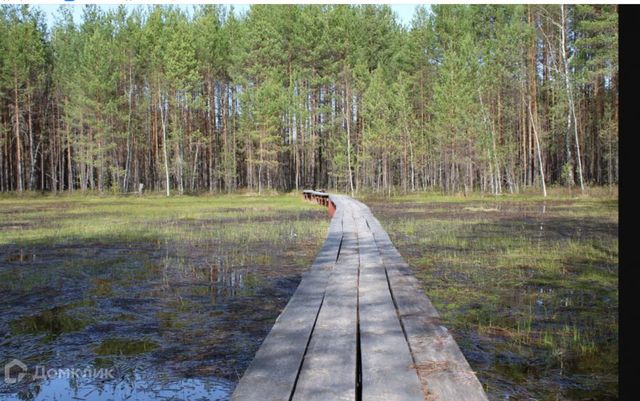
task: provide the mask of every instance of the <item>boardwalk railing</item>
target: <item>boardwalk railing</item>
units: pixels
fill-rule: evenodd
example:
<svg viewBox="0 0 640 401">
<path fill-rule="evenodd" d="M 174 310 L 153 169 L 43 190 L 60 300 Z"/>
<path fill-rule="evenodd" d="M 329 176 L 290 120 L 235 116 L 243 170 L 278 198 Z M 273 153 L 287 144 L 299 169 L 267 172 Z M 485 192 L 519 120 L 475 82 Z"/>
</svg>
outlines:
<svg viewBox="0 0 640 401">
<path fill-rule="evenodd" d="M 330 199 L 330 195 L 323 191 L 307 190 L 303 190 L 303 196 L 305 200 L 309 200 L 328 207 L 328 213 L 332 218 L 334 214 L 336 210 L 335 203 Z"/>
<path fill-rule="evenodd" d="M 235 389 L 231 399 L 238 401 L 311 401 L 315 400 L 392 401 L 418 400 L 487 401 L 483 388 L 447 329 L 439 324 L 439 315 L 382 227 L 366 205 L 347 196 L 333 195 L 318 191 L 303 191 L 304 198 L 327 206 L 332 217 L 327 238 L 311 267 L 304 275 L 296 291 L 279 317 Z"/>
</svg>

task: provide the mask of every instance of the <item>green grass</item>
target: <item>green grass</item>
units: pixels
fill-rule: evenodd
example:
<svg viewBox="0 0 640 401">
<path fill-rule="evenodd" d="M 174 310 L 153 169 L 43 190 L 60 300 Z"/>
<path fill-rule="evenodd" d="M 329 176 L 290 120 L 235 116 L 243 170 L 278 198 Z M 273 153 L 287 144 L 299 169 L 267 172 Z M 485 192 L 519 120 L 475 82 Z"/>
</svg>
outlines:
<svg viewBox="0 0 640 401">
<path fill-rule="evenodd" d="M 390 199 L 382 193 L 364 192 L 355 197 L 367 201 L 382 201 L 391 200 L 395 203 L 418 202 L 441 203 L 460 203 L 472 201 L 494 202 L 523 201 L 529 202 L 536 201 L 554 201 L 579 200 L 583 202 L 613 202 L 617 204 L 618 194 L 618 187 L 587 186 L 583 194 L 578 187 L 569 188 L 562 186 L 548 186 L 547 191 L 547 197 L 543 196 L 541 189 L 528 187 L 517 193 L 509 193 L 506 187 L 502 194 L 496 195 L 476 191 L 467 193 L 448 194 L 441 191 L 426 191 L 404 194 L 394 190 Z"/>
<path fill-rule="evenodd" d="M 185 196 L 168 198 L 159 196 L 129 197 L 105 197 L 74 195 L 67 195 L 59 197 L 26 197 L 6 196 L 0 199 L 0 219 L 4 226 L 0 233 L 0 245 L 30 246 L 67 244 L 82 241 L 105 243 L 146 241 L 150 242 L 171 241 L 177 238 L 187 241 L 209 241 L 214 240 L 241 244 L 268 238 L 278 242 L 286 241 L 288 237 L 313 237 L 326 228 L 321 225 L 310 225 L 303 221 L 291 220 L 283 221 L 279 224 L 258 224 L 262 220 L 270 218 L 277 221 L 280 214 L 308 212 L 318 212 L 318 206 L 301 201 L 300 196 L 291 195 L 266 196 L 227 195 L 219 196 Z"/>
<path fill-rule="evenodd" d="M 550 399 L 566 390 L 558 383 L 565 381 L 605 399 L 617 391 L 618 297 L 618 211 L 617 190 L 610 196 L 607 189 L 589 188 L 587 195 L 552 187 L 546 200 L 538 194 L 446 196 L 430 193 L 385 198 L 369 195 L 361 198 L 370 206 L 423 285 L 426 292 L 465 353 L 480 352 L 490 361 L 484 365 L 469 359 L 492 398 L 502 399 L 505 385 L 539 399 Z M 0 195 L 0 242 L 5 268 L 0 270 L 0 290 L 23 296 L 47 288 L 70 288 L 82 281 L 86 296 L 96 300 L 127 295 L 135 286 L 170 274 L 172 281 L 190 284 L 162 294 L 166 309 L 156 313 L 161 330 L 190 332 L 201 325 L 198 319 L 210 319 L 228 312 L 215 311 L 206 316 L 195 299 L 210 297 L 210 267 L 226 281 L 222 268 L 235 272 L 234 287 L 220 286 L 221 297 L 231 291 L 240 296 L 253 297 L 266 279 L 282 277 L 289 266 L 308 266 L 325 237 L 329 221 L 323 207 L 302 201 L 300 194 L 262 196 L 244 195 L 162 197 L 158 195 L 126 197 L 83 195 L 27 196 Z M 82 314 L 53 313 L 45 309 L 12 321 L 12 330 L 27 333 L 66 331 Z M 106 355 L 138 351 L 137 345 L 107 339 L 93 351 Z M 238 309 L 228 315 L 235 322 L 246 318 L 249 309 Z M 37 265 L 43 252 L 47 266 Z M 232 345 L 240 351 L 245 338 Z M 268 314 L 269 325 L 278 312 Z M 91 252 L 99 248 L 99 259 Z M 157 255 L 151 258 L 147 246 Z"/>
<path fill-rule="evenodd" d="M 45 334 L 50 338 L 54 338 L 61 334 L 80 330 L 89 324 L 90 318 L 86 316 L 81 318 L 70 316 L 67 312 L 68 307 L 54 307 L 39 314 L 32 315 L 15 320 L 10 323 L 11 330 L 14 335 L 29 334 Z"/>
<path fill-rule="evenodd" d="M 57 354 L 80 365 L 81 361 L 107 367 L 114 358 L 126 365 L 150 364 L 148 369 L 162 369 L 155 361 L 147 361 L 149 352 L 166 355 L 180 354 L 176 364 L 188 364 L 190 373 L 195 365 L 207 375 L 234 378 L 242 371 L 292 294 L 302 273 L 309 268 L 326 236 L 330 220 L 324 207 L 303 200 L 301 194 L 194 196 L 167 197 L 155 195 L 122 197 L 73 194 L 47 196 L 0 194 L 0 305 L 8 311 L 0 316 L 0 337 L 7 336 L 0 346 L 0 354 L 19 355 L 31 363 L 50 365 L 58 363 Z M 144 327 L 144 338 L 139 338 L 139 327 Z"/>
<path fill-rule="evenodd" d="M 599 399 L 608 399 L 617 393 L 618 295 L 618 198 L 595 190 L 587 196 L 570 195 L 557 192 L 547 199 L 522 195 L 497 197 L 447 197 L 430 194 L 417 194 L 388 199 L 370 197 L 366 200 L 422 283 L 424 289 L 466 355 L 484 355 L 482 364 L 471 358 L 470 363 L 488 390 L 490 398 L 503 399 L 505 386 L 511 387 L 510 392 L 540 399 L 551 399 L 566 392 L 562 382 L 588 389 Z"/>
<path fill-rule="evenodd" d="M 94 347 L 94 352 L 98 355 L 106 356 L 107 355 L 132 355 L 144 353 L 152 351 L 159 347 L 156 343 L 145 339 L 141 340 L 133 340 L 117 338 L 105 339 L 100 345 Z"/>
</svg>

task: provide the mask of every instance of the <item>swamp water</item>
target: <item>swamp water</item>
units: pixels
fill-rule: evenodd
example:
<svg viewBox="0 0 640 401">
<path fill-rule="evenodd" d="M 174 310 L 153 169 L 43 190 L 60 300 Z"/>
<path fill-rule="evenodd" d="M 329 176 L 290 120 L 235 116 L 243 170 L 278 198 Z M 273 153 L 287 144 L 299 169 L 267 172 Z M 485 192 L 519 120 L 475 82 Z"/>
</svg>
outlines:
<svg viewBox="0 0 640 401">
<path fill-rule="evenodd" d="M 17 384 L 0 381 L 0 400 L 227 400 L 242 374 L 296 288 L 302 273 L 310 264 L 321 242 L 292 236 L 291 240 L 237 245 L 196 243 L 180 244 L 70 244 L 53 247 L 35 246 L 28 249 L 0 248 L 0 361 L 4 364 L 15 358 L 27 366 L 26 372 L 17 366 L 11 373 L 15 379 L 19 373 L 26 373 Z M 328 220 L 320 208 L 312 225 Z"/>
<path fill-rule="evenodd" d="M 476 201 L 421 203 L 417 202 L 367 202 L 390 235 L 393 242 L 412 268 L 442 318 L 443 323 L 451 332 L 485 389 L 490 400 L 591 400 L 616 400 L 618 396 L 618 227 L 617 202 L 603 201 L 567 200 L 539 202 L 523 201 Z"/>
</svg>

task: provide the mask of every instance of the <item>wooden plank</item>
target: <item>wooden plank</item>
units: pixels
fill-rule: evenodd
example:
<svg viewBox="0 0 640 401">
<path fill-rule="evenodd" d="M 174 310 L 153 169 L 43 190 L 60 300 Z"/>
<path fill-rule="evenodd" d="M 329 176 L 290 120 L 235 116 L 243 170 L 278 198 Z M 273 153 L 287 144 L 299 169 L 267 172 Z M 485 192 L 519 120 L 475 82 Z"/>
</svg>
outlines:
<svg viewBox="0 0 640 401">
<path fill-rule="evenodd" d="M 349 210 L 345 210 L 342 247 L 338 261 L 329 279 L 324 299 L 300 373 L 293 398 L 294 401 L 324 401 L 328 400 L 343 401 L 354 401 L 356 396 L 357 279 L 357 240 L 352 217 L 347 215 Z"/>
<path fill-rule="evenodd" d="M 424 394 L 418 376 L 413 364 L 413 360 L 406 340 L 390 293 L 383 263 L 372 233 L 366 223 L 366 218 L 361 214 L 358 220 L 358 234 L 360 258 L 359 304 L 360 341 L 362 365 L 362 399 L 369 401 L 424 401 Z"/>
<path fill-rule="evenodd" d="M 310 269 L 310 271 L 317 269 L 332 270 L 337 259 L 342 239 L 342 221 L 343 215 L 342 211 L 337 211 L 331 221 L 326 239 L 316 257 Z"/>
<path fill-rule="evenodd" d="M 485 393 L 451 335 L 439 322 L 439 316 L 418 282 L 382 227 L 366 205 L 345 196 L 323 194 L 323 199 L 332 201 L 337 209 L 331 222 L 327 238 L 310 269 L 305 274 L 297 290 L 262 345 L 253 362 L 239 383 L 231 399 L 236 401 L 341 400 L 354 400 L 358 397 L 356 385 L 359 350 L 362 364 L 361 368 L 362 400 L 424 400 L 422 389 L 428 389 L 427 400 L 487 401 Z M 360 349 L 358 349 L 358 323 L 360 331 Z M 358 216 L 357 225 L 353 215 Z"/>
<path fill-rule="evenodd" d="M 435 400 L 488 401 L 487 397 L 481 385 L 455 341 L 446 328 L 440 324 L 440 317 L 408 266 L 392 243 L 389 237 L 375 217 L 371 215 L 368 220 L 385 265 L 391 289 L 400 317 L 423 387 L 428 390 L 427 398 Z"/>
<path fill-rule="evenodd" d="M 328 236 L 309 271 L 305 272 L 297 289 L 257 352 L 251 364 L 237 385 L 231 399 L 235 401 L 276 401 L 289 400 L 294 388 L 307 345 L 323 300 L 328 278 L 337 258 L 342 237 L 342 213 L 336 213 L 330 225 Z"/>
</svg>

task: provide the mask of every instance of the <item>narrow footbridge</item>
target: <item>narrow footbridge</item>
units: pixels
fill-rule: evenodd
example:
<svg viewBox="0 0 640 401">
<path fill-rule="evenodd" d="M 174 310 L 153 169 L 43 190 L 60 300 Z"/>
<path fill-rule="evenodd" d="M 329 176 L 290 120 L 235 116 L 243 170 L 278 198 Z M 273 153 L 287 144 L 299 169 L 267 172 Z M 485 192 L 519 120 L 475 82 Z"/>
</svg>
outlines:
<svg viewBox="0 0 640 401">
<path fill-rule="evenodd" d="M 388 235 L 366 205 L 347 196 L 331 195 L 322 192 L 304 191 L 305 198 L 327 206 L 332 218 L 327 238 L 311 267 L 303 276 L 299 286 L 259 349 L 253 361 L 239 382 L 231 398 L 235 401 L 375 401 L 436 401 L 488 401 L 482 387 L 451 335 L 439 322 L 439 316 L 406 263 L 393 245 Z"/>
</svg>

